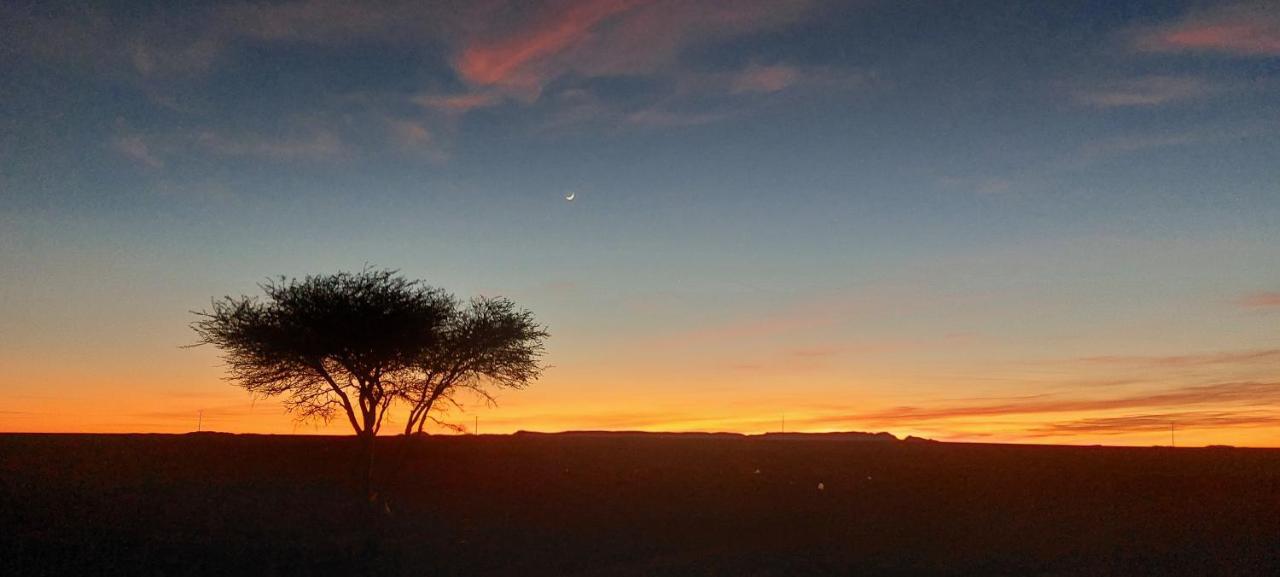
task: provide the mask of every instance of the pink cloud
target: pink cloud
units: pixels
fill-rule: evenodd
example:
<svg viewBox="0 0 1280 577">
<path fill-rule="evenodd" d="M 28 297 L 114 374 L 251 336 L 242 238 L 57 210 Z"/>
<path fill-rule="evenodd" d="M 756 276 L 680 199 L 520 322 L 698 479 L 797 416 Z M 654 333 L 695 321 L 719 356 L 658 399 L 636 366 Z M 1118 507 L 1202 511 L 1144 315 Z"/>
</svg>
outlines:
<svg viewBox="0 0 1280 577">
<path fill-rule="evenodd" d="M 1139 36 L 1136 45 L 1141 50 L 1157 52 L 1204 51 L 1225 53 L 1240 56 L 1280 56 L 1280 12 L 1273 3 L 1258 2 L 1215 8 L 1194 14 L 1177 23 L 1159 27 Z"/>
<path fill-rule="evenodd" d="M 639 2 L 635 0 L 584 0 L 573 2 L 555 14 L 548 14 L 531 25 L 506 36 L 470 44 L 463 49 L 456 62 L 457 70 L 469 83 L 481 85 L 508 85 L 525 86 L 538 84 L 540 72 L 532 68 L 548 59 L 583 42 L 594 26 L 609 17 L 635 7 Z"/>
<path fill-rule="evenodd" d="M 1244 307 L 1253 309 L 1268 308 L 1280 308 L 1280 292 L 1261 292 L 1247 295 L 1239 300 L 1239 304 Z"/>
<path fill-rule="evenodd" d="M 1280 35 L 1277 34 L 1273 24 L 1262 22 L 1222 24 L 1189 27 L 1172 31 L 1162 37 L 1165 46 L 1176 49 L 1203 50 L 1216 50 L 1241 54 L 1258 55 L 1269 55 L 1280 54 Z"/>
<path fill-rule="evenodd" d="M 735 79 L 732 86 L 731 93 L 772 93 L 788 88 L 801 79 L 801 74 L 796 68 L 783 65 L 762 66 L 752 65 L 741 72 Z"/>
<path fill-rule="evenodd" d="M 726 37 L 777 26 L 796 20 L 808 6 L 808 0 L 744 0 L 730 4 L 676 0 L 566 0 L 502 34 L 465 39 L 455 60 L 455 66 L 463 78 L 472 85 L 502 88 L 509 93 L 526 96 L 536 93 L 553 78 L 566 74 L 593 76 L 671 72 L 679 50 L 690 43 Z"/>
</svg>

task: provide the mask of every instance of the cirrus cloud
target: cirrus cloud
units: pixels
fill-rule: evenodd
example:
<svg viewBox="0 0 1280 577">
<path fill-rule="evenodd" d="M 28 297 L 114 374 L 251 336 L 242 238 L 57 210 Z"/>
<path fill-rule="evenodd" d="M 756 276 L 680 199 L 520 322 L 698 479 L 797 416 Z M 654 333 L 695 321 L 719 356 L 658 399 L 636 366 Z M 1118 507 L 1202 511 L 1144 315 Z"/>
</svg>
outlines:
<svg viewBox="0 0 1280 577">
<path fill-rule="evenodd" d="M 1151 52 L 1213 52 L 1238 56 L 1257 57 L 1269 57 L 1280 56 L 1280 12 L 1273 2 L 1251 2 L 1212 8 L 1191 14 L 1178 22 L 1156 27 L 1138 35 L 1135 46 L 1140 50 Z"/>
<path fill-rule="evenodd" d="M 572 0 L 543 4 L 533 16 L 513 26 L 492 30 L 463 40 L 453 64 L 463 79 L 473 86 L 487 86 L 528 99 L 536 96 L 552 79 L 566 74 L 590 77 L 666 73 L 672 73 L 681 49 L 695 43 L 728 38 L 789 24 L 802 17 L 811 2 L 804 0 L 748 0 L 727 4 L 665 0 Z M 775 71 L 766 86 L 775 86 L 784 79 Z"/>
<path fill-rule="evenodd" d="M 1238 302 L 1240 306 L 1250 309 L 1280 309 L 1280 292 L 1258 292 L 1243 296 Z"/>
<path fill-rule="evenodd" d="M 1196 99 L 1211 94 L 1216 88 L 1203 79 L 1189 76 L 1167 76 L 1155 75 L 1104 82 L 1095 86 L 1079 88 L 1072 92 L 1074 99 L 1081 104 L 1101 108 L 1135 107 L 1154 106 Z"/>
<path fill-rule="evenodd" d="M 1148 413 L 1111 417 L 1089 418 L 1053 423 L 1034 429 L 1027 434 L 1031 436 L 1054 436 L 1092 434 L 1103 435 L 1115 435 L 1142 432 L 1169 431 L 1172 426 L 1181 429 L 1209 429 L 1271 427 L 1280 425 L 1280 413 L 1272 411 L 1186 411 L 1184 412 Z"/>
<path fill-rule="evenodd" d="M 1140 392 L 1124 396 L 1101 398 L 1038 395 L 1021 399 L 966 403 L 931 406 L 903 406 L 862 414 L 833 416 L 823 419 L 829 422 L 858 422 L 884 426 L 900 426 L 956 419 L 977 418 L 987 419 L 1013 415 L 1035 415 L 1154 408 L 1175 408 L 1201 406 L 1280 407 L 1280 382 L 1241 381 L 1188 386 L 1174 389 Z"/>
</svg>

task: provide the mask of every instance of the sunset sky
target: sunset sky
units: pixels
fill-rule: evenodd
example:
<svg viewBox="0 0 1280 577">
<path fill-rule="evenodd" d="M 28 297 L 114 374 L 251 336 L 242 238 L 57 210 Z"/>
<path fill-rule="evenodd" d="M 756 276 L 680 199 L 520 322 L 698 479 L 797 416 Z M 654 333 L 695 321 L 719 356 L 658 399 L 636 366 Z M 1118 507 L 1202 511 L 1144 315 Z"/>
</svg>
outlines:
<svg viewBox="0 0 1280 577">
<path fill-rule="evenodd" d="M 504 295 L 535 312 L 551 331 L 545 376 L 531 388 L 441 418 L 490 432 L 581 429 L 774 431 L 788 431 L 883 430 L 944 440 L 1165 445 L 1175 422 L 1179 444 L 1280 445 L 1280 11 L 1274 2 L 1002 2 L 745 0 L 734 2 L 616 0 L 411 2 L 120 3 L 97 6 L 16 0 L 0 9 L 0 431 L 183 432 L 203 428 L 236 432 L 349 432 L 347 423 L 297 424 L 271 400 L 255 400 L 225 381 L 216 349 L 182 347 L 196 340 L 188 325 L 215 296 L 253 294 L 266 278 L 386 266 L 462 295 Z"/>
</svg>

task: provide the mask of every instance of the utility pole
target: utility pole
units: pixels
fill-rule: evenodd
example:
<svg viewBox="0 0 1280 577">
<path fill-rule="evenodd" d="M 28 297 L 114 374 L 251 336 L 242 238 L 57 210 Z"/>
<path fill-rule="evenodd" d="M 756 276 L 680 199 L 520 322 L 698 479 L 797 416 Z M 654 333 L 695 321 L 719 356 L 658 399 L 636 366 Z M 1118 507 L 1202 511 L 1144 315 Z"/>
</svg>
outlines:
<svg viewBox="0 0 1280 577">
<path fill-rule="evenodd" d="M 1171 447 L 1176 447 L 1175 432 L 1175 423 L 1171 421 L 1170 426 L 1170 431 Z"/>
<path fill-rule="evenodd" d="M 197 432 L 201 432 L 202 430 L 202 420 L 203 410 L 199 410 L 198 413 L 198 421 Z"/>
<path fill-rule="evenodd" d="M 783 433 L 787 432 L 785 428 L 786 424 L 785 414 L 786 413 L 782 414 L 781 427 L 781 432 Z"/>
<path fill-rule="evenodd" d="M 475 420 L 474 424 L 473 431 L 475 435 L 479 435 L 478 420 L 478 415 L 474 417 Z"/>
</svg>

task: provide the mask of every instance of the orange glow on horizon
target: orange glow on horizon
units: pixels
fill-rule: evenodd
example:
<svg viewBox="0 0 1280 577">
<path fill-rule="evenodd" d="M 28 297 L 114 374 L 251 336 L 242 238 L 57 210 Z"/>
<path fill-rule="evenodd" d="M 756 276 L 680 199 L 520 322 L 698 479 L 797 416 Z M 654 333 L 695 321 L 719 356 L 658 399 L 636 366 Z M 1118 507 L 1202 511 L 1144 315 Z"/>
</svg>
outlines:
<svg viewBox="0 0 1280 577">
<path fill-rule="evenodd" d="M 483 434 L 507 434 L 523 430 L 546 432 L 597 430 L 668 432 L 729 432 L 751 434 L 782 431 L 815 433 L 847 431 L 889 432 L 902 439 L 909 435 L 944 441 L 1089 445 L 1169 445 L 1169 424 L 1136 417 L 1127 409 L 1045 411 L 1044 406 L 1032 406 L 1022 413 L 1015 407 L 999 413 L 985 406 L 969 414 L 942 405 L 915 419 L 891 397 L 850 397 L 847 407 L 807 405 L 791 395 L 765 395 L 753 400 L 726 390 L 642 398 L 634 394 L 581 393 L 578 387 L 545 381 L 528 390 L 502 394 L 499 406 L 469 405 L 467 412 L 453 411 L 439 417 L 471 433 L 477 417 Z M 227 383 L 215 380 L 191 393 L 159 392 L 127 396 L 89 396 L 82 398 L 19 398 L 0 414 L 0 432 L 183 433 L 197 430 L 265 434 L 351 434 L 345 420 L 339 417 L 328 423 L 297 423 L 273 400 L 253 400 Z M 1280 430 L 1267 414 L 1254 419 L 1225 420 L 1212 411 L 1182 411 L 1188 421 L 1174 423 L 1178 446 L 1228 445 L 1262 447 L 1280 446 Z M 393 410 L 383 425 L 382 435 L 399 434 L 403 422 Z M 458 434 L 441 426 L 431 426 L 432 434 Z M 1063 423 L 1080 423 L 1078 430 L 1052 428 Z"/>
</svg>

